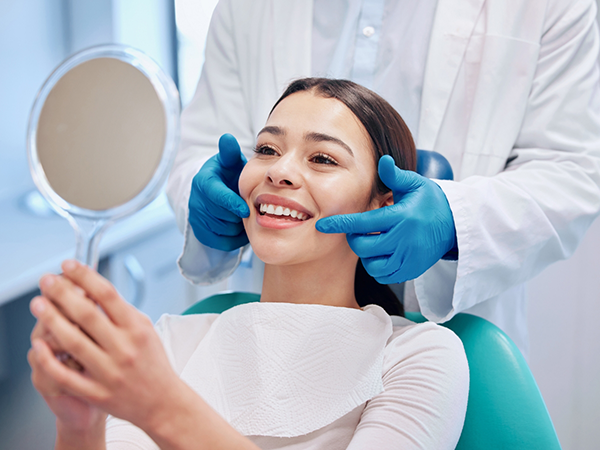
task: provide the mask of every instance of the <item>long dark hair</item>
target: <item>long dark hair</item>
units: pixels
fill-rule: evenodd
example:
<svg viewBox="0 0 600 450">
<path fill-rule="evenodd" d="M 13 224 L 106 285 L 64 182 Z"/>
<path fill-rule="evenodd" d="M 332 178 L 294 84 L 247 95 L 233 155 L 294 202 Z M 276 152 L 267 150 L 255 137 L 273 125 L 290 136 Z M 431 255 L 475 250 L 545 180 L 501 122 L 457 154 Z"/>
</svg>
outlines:
<svg viewBox="0 0 600 450">
<path fill-rule="evenodd" d="M 327 98 L 333 98 L 345 104 L 362 124 L 370 136 L 376 167 L 380 158 L 385 155 L 392 156 L 397 166 L 402 169 L 415 171 L 417 158 L 415 146 L 411 133 L 401 117 L 388 102 L 378 95 L 370 90 L 349 80 L 345 80 L 321 78 L 304 78 L 293 81 L 274 105 L 272 112 L 283 99 L 297 92 L 310 91 L 317 95 Z M 382 307 L 388 314 L 404 316 L 404 309 L 397 297 L 387 285 L 381 285 L 367 273 L 359 259 L 356 270 L 355 279 L 355 295 L 357 302 L 361 307 L 371 304 L 376 304 Z M 380 194 L 386 194 L 391 190 L 384 184 L 376 173 L 375 180 L 372 188 L 371 199 Z"/>
</svg>

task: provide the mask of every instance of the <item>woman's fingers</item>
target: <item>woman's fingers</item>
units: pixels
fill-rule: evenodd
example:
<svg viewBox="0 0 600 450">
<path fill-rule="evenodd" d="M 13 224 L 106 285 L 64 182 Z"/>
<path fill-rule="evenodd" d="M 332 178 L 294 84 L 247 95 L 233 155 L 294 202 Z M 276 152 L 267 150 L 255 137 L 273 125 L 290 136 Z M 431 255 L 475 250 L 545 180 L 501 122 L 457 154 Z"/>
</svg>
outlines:
<svg viewBox="0 0 600 450">
<path fill-rule="evenodd" d="M 42 395 L 50 397 L 64 395 L 68 395 L 80 397 L 86 397 L 93 401 L 101 400 L 105 395 L 104 390 L 100 384 L 78 372 L 69 369 L 57 360 L 49 346 L 42 339 L 35 339 L 32 343 L 32 348 L 28 354 L 28 359 L 32 369 L 32 381 L 35 387 Z"/>
<path fill-rule="evenodd" d="M 33 350 L 33 348 L 28 351 L 27 358 L 32 369 L 31 378 L 34 387 L 44 396 L 56 396 L 61 394 L 60 389 L 51 377 L 49 377 L 45 370 L 44 366 L 41 362 L 41 358 L 40 353 Z M 48 347 L 46 342 L 47 349 L 52 353 L 52 349 Z M 38 337 L 35 342 L 41 341 Z"/>
<path fill-rule="evenodd" d="M 67 260 L 62 263 L 63 275 L 75 285 L 80 287 L 85 291 L 86 295 L 100 305 L 112 322 L 120 326 L 125 326 L 129 324 L 132 319 L 132 310 L 136 310 L 124 300 L 120 296 L 112 284 L 94 270 L 74 260 Z"/>
<path fill-rule="evenodd" d="M 32 331 L 30 338 L 31 343 L 35 339 L 41 339 L 45 341 L 51 349 L 55 352 L 61 351 L 60 347 L 56 341 L 54 337 L 49 331 L 41 322 L 37 322 Z M 32 301 L 33 301 L 39 297 L 35 297 Z"/>
<path fill-rule="evenodd" d="M 52 335 L 61 350 L 69 354 L 85 367 L 92 377 L 100 379 L 106 379 L 112 367 L 109 356 L 95 343 L 77 326 L 70 321 L 61 314 L 53 303 L 44 297 L 36 297 L 31 304 L 31 310 L 33 314 L 38 320 Z M 43 340 L 35 338 L 32 342 L 43 342 Z M 60 364 L 56 357 L 55 358 L 53 353 L 53 359 Z M 45 347 L 50 348 L 46 343 Z"/>
<path fill-rule="evenodd" d="M 106 350 L 113 350 L 117 344 L 114 339 L 115 326 L 110 320 L 98 307 L 94 301 L 87 297 L 85 291 L 80 287 L 74 284 L 68 279 L 62 276 L 45 275 L 40 282 L 40 288 L 44 296 L 53 302 L 57 309 L 61 313 L 68 319 L 76 324 L 99 345 Z"/>
</svg>

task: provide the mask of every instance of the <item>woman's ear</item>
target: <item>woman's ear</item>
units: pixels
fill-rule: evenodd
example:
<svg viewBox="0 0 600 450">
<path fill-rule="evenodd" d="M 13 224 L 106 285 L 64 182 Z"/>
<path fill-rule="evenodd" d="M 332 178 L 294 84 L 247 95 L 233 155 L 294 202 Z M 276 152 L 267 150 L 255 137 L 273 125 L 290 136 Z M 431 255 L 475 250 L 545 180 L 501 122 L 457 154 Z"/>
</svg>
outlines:
<svg viewBox="0 0 600 450">
<path fill-rule="evenodd" d="M 393 192 L 391 191 L 382 196 L 381 201 L 380 208 L 386 206 L 390 206 L 394 204 Z"/>
<path fill-rule="evenodd" d="M 394 204 L 393 193 L 392 191 L 382 195 L 377 195 L 372 201 L 370 207 L 371 210 L 373 210 L 381 208 L 385 206 L 390 206 Z"/>
</svg>

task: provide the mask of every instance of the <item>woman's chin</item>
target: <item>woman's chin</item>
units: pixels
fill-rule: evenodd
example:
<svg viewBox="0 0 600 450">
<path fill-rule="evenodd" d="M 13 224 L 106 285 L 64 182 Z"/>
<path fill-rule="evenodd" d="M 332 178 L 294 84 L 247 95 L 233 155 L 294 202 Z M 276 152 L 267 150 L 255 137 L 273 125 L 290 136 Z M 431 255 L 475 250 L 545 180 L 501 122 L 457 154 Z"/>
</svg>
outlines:
<svg viewBox="0 0 600 450">
<path fill-rule="evenodd" d="M 268 246 L 258 245 L 256 246 L 252 245 L 253 251 L 258 258 L 267 265 L 278 266 L 285 266 L 297 264 L 304 262 L 305 255 L 300 255 L 290 251 L 290 249 L 280 248 L 272 245 Z"/>
</svg>

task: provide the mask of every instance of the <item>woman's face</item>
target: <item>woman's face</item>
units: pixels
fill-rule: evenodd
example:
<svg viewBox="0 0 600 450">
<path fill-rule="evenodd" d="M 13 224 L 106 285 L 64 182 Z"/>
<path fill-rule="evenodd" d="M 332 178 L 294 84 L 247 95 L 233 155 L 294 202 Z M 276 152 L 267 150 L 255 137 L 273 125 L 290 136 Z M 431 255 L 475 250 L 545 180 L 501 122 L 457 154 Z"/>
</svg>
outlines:
<svg viewBox="0 0 600 450">
<path fill-rule="evenodd" d="M 382 198 L 370 199 L 375 173 L 375 165 L 369 136 L 363 126 L 348 108 L 338 100 L 321 97 L 310 92 L 299 92 L 289 96 L 276 107 L 258 136 L 255 156 L 246 165 L 239 179 L 240 194 L 250 207 L 250 216 L 244 220 L 244 225 L 254 252 L 267 264 L 280 265 L 291 265 L 329 257 L 338 258 L 355 257 L 348 245 L 344 234 L 322 234 L 314 227 L 318 219 L 337 214 L 358 213 L 381 206 Z"/>
</svg>

